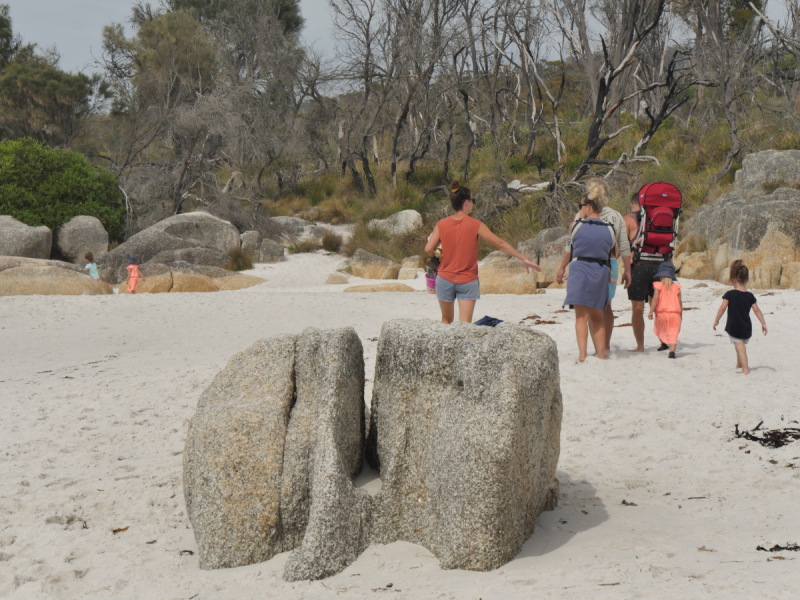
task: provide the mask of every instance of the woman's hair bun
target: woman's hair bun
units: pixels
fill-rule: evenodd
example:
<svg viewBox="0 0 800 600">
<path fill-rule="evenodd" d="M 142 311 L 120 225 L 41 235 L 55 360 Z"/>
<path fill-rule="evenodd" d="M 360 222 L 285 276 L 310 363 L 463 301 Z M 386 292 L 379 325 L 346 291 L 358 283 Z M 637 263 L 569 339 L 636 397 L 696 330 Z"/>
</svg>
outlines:
<svg viewBox="0 0 800 600">
<path fill-rule="evenodd" d="M 451 184 L 451 192 L 454 193 L 458 192 L 460 185 L 458 181 L 454 180 Z"/>
<path fill-rule="evenodd" d="M 605 206 L 607 203 L 607 196 L 609 195 L 610 189 L 608 184 L 605 180 L 598 178 L 592 178 L 586 183 L 587 193 L 587 198 L 595 201 L 601 206 Z"/>
</svg>

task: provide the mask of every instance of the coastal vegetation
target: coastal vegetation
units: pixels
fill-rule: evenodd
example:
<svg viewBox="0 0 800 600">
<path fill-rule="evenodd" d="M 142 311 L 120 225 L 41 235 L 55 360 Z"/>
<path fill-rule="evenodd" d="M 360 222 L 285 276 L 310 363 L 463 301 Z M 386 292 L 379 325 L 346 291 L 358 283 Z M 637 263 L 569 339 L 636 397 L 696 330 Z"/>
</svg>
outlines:
<svg viewBox="0 0 800 600">
<path fill-rule="evenodd" d="M 313 221 L 356 224 L 354 237 L 342 250 L 360 248 L 394 259 L 421 251 L 423 234 L 391 238 L 365 224 L 407 208 L 421 212 L 426 227 L 447 210 L 447 186 L 453 178 L 472 188 L 478 202 L 475 214 L 512 243 L 527 239 L 540 228 L 560 224 L 572 214 L 585 178 L 601 175 L 612 183 L 614 207 L 624 211 L 630 194 L 648 181 L 667 180 L 683 190 L 687 215 L 728 189 L 745 153 L 799 146 L 800 36 L 797 2 L 786 3 L 788 26 L 763 16 L 761 1 L 557 0 L 340 0 L 330 3 L 336 48 L 323 57 L 301 40 L 303 21 L 297 0 L 166 0 L 158 5 L 136 3 L 129 24 L 108 24 L 95 76 L 61 72 L 57 54 L 26 45 L 14 32 L 8 7 L 0 7 L 0 90 L 18 90 L 0 95 L 0 134 L 7 140 L 30 138 L 51 147 L 80 153 L 120 189 L 106 199 L 111 211 L 125 210 L 117 238 L 124 238 L 168 216 L 201 208 L 233 222 L 241 230 L 263 230 L 269 216 L 296 216 Z M 513 179 L 533 187 L 521 192 L 508 191 Z"/>
</svg>

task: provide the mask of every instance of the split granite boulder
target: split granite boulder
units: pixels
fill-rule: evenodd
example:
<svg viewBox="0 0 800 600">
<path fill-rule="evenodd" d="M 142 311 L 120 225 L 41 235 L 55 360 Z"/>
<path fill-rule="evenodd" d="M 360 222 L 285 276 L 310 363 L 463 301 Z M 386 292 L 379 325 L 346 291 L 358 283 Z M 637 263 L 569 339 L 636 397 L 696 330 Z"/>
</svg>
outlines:
<svg viewBox="0 0 800 600">
<path fill-rule="evenodd" d="M 559 455 L 562 406 L 556 343 L 545 334 L 505 322 L 493 329 L 462 323 L 447 325 L 426 320 L 393 320 L 383 326 L 378 346 L 366 460 L 381 473 L 382 488 L 373 501 L 371 542 L 386 543 L 402 540 L 420 544 L 432 551 L 446 569 L 491 570 L 512 559 L 532 532 L 537 514 L 554 507 L 557 494 L 556 466 Z"/>
<path fill-rule="evenodd" d="M 275 554 L 298 548 L 288 560 L 284 577 L 290 580 L 322 578 L 339 571 L 356 558 L 368 542 L 369 495 L 354 488 L 351 480 L 360 468 L 363 454 L 364 407 L 363 396 L 363 347 L 353 328 L 323 331 L 308 328 L 298 336 L 285 336 L 259 341 L 247 350 L 233 357 L 203 394 L 189 426 L 184 454 L 184 495 L 200 553 L 200 566 L 204 569 L 236 567 L 266 560 Z"/>
<path fill-rule="evenodd" d="M 370 542 L 387 543 L 403 540 L 424 545 L 438 556 L 443 568 L 491 570 L 511 560 L 531 533 L 538 513 L 554 508 L 559 484 L 555 477 L 562 410 L 556 344 L 547 335 L 505 322 L 494 329 L 460 323 L 448 326 L 430 321 L 397 320 L 384 324 L 379 341 L 366 460 L 381 471 L 382 488 L 375 498 L 353 486 L 353 479 L 360 470 L 364 446 L 363 345 L 352 328 L 322 331 L 308 328 L 299 335 L 262 340 L 231 359 L 203 394 L 189 426 L 184 454 L 184 494 L 203 569 L 241 566 L 265 560 L 278 553 L 293 550 L 284 567 L 285 580 L 317 579 L 333 575 L 352 563 Z"/>
</svg>

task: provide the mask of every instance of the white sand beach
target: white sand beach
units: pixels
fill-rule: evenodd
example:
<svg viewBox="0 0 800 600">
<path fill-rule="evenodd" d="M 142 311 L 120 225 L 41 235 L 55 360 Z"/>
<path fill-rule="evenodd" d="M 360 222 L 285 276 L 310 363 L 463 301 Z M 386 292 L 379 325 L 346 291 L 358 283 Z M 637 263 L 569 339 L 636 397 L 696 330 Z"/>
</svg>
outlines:
<svg viewBox="0 0 800 600">
<path fill-rule="evenodd" d="M 235 292 L 105 296 L 21 296 L 0 298 L 0 596 L 18 599 L 81 598 L 227 599 L 274 598 L 562 598 L 795 598 L 800 586 L 800 552 L 763 552 L 756 547 L 800 542 L 800 441 L 773 450 L 734 437 L 734 428 L 800 427 L 798 347 L 800 295 L 794 291 L 755 292 L 771 332 L 765 337 L 757 332 L 748 347 L 751 375 L 735 374 L 735 353 L 723 330 L 711 331 L 721 284 L 685 281 L 684 316 L 677 361 L 660 352 L 648 321 L 646 354 L 631 355 L 630 303 L 621 289 L 614 303 L 618 316 L 609 361 L 577 362 L 573 314 L 562 311 L 563 289 L 532 296 L 485 295 L 477 304 L 475 319 L 488 315 L 516 323 L 533 314 L 556 324 L 534 325 L 558 343 L 564 409 L 557 476 L 562 484 L 557 508 L 538 517 L 535 532 L 512 562 L 492 572 L 444 571 L 426 548 L 407 543 L 373 546 L 343 572 L 323 581 L 287 583 L 280 577 L 289 553 L 244 568 L 200 571 L 196 543 L 186 513 L 182 488 L 182 454 L 187 427 L 201 393 L 232 355 L 262 338 L 304 329 L 354 326 L 365 347 L 368 401 L 381 324 L 393 318 L 440 318 L 436 298 L 424 292 L 424 279 L 404 281 L 419 290 L 413 293 L 343 293 L 344 285 L 323 285 L 342 257 L 319 254 L 292 255 L 281 265 L 259 265 L 251 272 L 268 280 L 262 285 Z M 376 474 L 366 468 L 357 483 L 373 492 L 380 488 Z"/>
</svg>

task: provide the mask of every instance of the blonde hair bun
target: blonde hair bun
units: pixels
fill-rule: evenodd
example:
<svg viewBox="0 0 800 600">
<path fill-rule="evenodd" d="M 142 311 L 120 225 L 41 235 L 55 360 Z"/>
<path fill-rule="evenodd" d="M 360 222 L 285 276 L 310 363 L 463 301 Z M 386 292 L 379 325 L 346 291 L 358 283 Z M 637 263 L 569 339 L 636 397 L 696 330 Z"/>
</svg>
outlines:
<svg viewBox="0 0 800 600">
<path fill-rule="evenodd" d="M 592 178 L 586 182 L 587 194 L 587 198 L 596 202 L 599 206 L 604 207 L 607 205 L 610 189 L 608 184 L 605 180 L 598 178 Z"/>
</svg>

